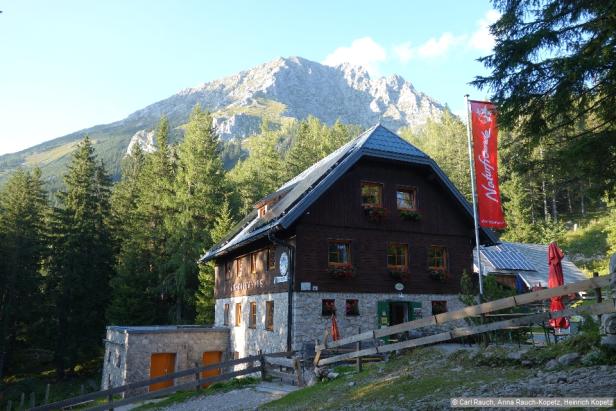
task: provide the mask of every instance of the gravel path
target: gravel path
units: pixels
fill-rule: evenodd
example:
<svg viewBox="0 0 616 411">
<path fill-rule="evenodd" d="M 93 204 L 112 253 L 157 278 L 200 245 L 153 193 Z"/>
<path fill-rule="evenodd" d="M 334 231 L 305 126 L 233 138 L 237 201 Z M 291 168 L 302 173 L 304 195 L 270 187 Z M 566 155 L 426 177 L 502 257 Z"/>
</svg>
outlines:
<svg viewBox="0 0 616 411">
<path fill-rule="evenodd" d="M 226 411 L 249 410 L 255 410 L 260 405 L 277 399 L 298 388 L 274 383 L 264 383 L 251 387 L 235 390 L 223 393 L 194 398 L 185 402 L 172 405 L 164 409 L 166 411 L 188 411 L 207 410 Z"/>
</svg>

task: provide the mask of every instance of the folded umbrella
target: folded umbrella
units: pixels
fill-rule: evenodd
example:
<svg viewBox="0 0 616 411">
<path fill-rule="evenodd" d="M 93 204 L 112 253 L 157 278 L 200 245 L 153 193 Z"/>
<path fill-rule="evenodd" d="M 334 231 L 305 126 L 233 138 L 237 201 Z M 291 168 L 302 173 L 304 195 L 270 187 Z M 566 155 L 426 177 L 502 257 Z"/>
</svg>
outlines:
<svg viewBox="0 0 616 411">
<path fill-rule="evenodd" d="M 340 335 L 337 323 L 335 314 L 333 314 L 331 320 L 332 321 L 331 332 L 332 340 L 335 341 L 339 340 L 341 338 Z"/>
<path fill-rule="evenodd" d="M 559 248 L 555 242 L 549 243 L 548 252 L 548 263 L 549 267 L 548 284 L 549 289 L 561 286 L 564 284 L 564 279 L 561 261 L 564 257 L 563 251 Z M 550 326 L 554 328 L 569 328 L 569 320 L 565 317 L 550 319 Z M 550 307 L 550 312 L 560 311 L 565 309 L 561 296 L 551 298 Z"/>
</svg>

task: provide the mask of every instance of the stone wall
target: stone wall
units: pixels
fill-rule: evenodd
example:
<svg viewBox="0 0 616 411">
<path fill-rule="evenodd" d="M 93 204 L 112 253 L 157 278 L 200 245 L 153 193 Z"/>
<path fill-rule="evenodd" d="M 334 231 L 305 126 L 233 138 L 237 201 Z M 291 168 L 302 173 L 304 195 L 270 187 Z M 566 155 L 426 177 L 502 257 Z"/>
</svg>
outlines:
<svg viewBox="0 0 616 411">
<path fill-rule="evenodd" d="M 335 299 L 337 309 L 337 322 L 342 336 L 348 336 L 357 333 L 360 327 L 364 331 L 376 328 L 377 322 L 377 301 L 388 300 L 406 302 L 420 302 L 422 306 L 422 316 L 432 315 L 432 300 L 447 301 L 448 310 L 456 310 L 465 307 L 456 294 L 398 294 L 295 292 L 293 296 L 293 350 L 302 350 L 305 343 L 311 343 L 322 338 L 325 328 L 331 327 L 330 316 L 322 316 L 321 304 L 323 299 Z M 218 299 L 215 306 L 215 326 L 226 327 L 230 329 L 230 352 L 236 352 L 239 357 L 258 354 L 259 350 L 265 353 L 285 351 L 287 336 L 287 293 L 278 293 Z M 265 330 L 265 301 L 274 301 L 274 331 Z M 346 317 L 345 312 L 346 299 L 358 299 L 359 315 Z M 457 326 L 464 325 L 459 320 L 440 327 L 434 326 L 418 330 L 427 333 L 434 333 Z M 257 321 L 255 329 L 249 328 L 250 302 L 257 302 Z M 240 326 L 235 326 L 235 306 L 238 302 L 242 304 L 242 321 Z M 229 326 L 224 325 L 224 304 L 229 304 Z"/>
<path fill-rule="evenodd" d="M 236 352 L 240 358 L 258 354 L 260 349 L 263 353 L 270 353 L 286 351 L 287 337 L 287 317 L 288 295 L 287 292 L 226 298 L 216 300 L 215 309 L 215 327 L 227 327 L 230 331 L 230 353 Z M 265 329 L 265 319 L 266 301 L 274 301 L 274 308 L 273 331 Z M 249 328 L 250 302 L 256 302 L 257 314 L 256 328 Z M 235 326 L 235 307 L 238 303 L 242 305 L 242 320 L 240 326 Z M 229 303 L 229 325 L 224 325 L 224 305 Z"/>
<path fill-rule="evenodd" d="M 447 301 L 447 307 L 448 311 L 464 308 L 464 304 L 459 299 L 457 295 L 445 294 L 401 294 L 341 293 L 304 292 L 294 294 L 293 331 L 294 338 L 293 349 L 301 349 L 304 343 L 322 339 L 325 328 L 331 328 L 331 316 L 322 316 L 322 299 L 334 299 L 337 311 L 336 319 L 340 333 L 344 337 L 358 333 L 359 327 L 363 331 L 371 330 L 377 328 L 377 305 L 378 301 L 388 300 L 404 302 L 422 302 L 422 317 L 432 315 L 432 301 Z M 359 306 L 359 315 L 346 317 L 345 312 L 346 299 L 357 299 Z M 434 326 L 418 330 L 430 334 L 464 324 L 458 321 L 449 323 L 445 326 L 438 327 Z"/>
<path fill-rule="evenodd" d="M 105 353 L 102 380 L 102 389 L 147 379 L 150 377 L 150 370 L 151 354 L 156 353 L 175 353 L 175 371 L 196 367 L 195 363 L 201 364 L 203 353 L 209 351 L 223 351 L 223 361 L 229 358 L 229 332 L 226 328 L 183 327 L 167 326 L 169 327 L 108 327 L 105 345 Z M 195 377 L 193 376 L 177 379 L 175 384 L 189 381 Z M 133 394 L 146 392 L 149 387 L 144 387 L 128 393 Z"/>
</svg>

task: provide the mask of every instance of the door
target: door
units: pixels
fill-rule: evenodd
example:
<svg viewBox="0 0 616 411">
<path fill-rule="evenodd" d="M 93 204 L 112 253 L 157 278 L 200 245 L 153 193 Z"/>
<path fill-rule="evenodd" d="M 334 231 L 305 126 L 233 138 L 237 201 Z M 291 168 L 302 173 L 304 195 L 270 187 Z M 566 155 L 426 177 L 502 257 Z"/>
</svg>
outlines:
<svg viewBox="0 0 616 411">
<path fill-rule="evenodd" d="M 150 378 L 153 378 L 166 375 L 175 372 L 176 353 L 154 353 L 151 355 L 150 372 Z M 149 386 L 149 392 L 160 390 L 173 385 L 173 379 L 153 384 Z"/>
<path fill-rule="evenodd" d="M 204 352 L 203 354 L 202 361 L 204 366 L 220 363 L 222 358 L 222 351 L 212 351 L 210 352 Z M 215 368 L 217 369 L 207 370 L 202 372 L 201 378 L 211 377 L 216 376 L 221 374 L 220 368 Z M 203 387 L 207 387 L 211 383 L 203 384 Z"/>
</svg>

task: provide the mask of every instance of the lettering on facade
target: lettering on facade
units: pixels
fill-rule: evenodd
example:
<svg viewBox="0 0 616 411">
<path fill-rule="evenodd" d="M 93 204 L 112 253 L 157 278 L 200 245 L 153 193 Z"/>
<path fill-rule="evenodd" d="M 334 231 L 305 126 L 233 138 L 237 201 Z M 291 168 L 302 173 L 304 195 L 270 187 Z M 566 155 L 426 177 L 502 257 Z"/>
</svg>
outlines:
<svg viewBox="0 0 616 411">
<path fill-rule="evenodd" d="M 260 280 L 253 280 L 242 282 L 232 284 L 231 288 L 233 292 L 234 291 L 248 290 L 258 288 L 263 288 L 265 284 L 263 279 L 258 279 Z"/>
</svg>

